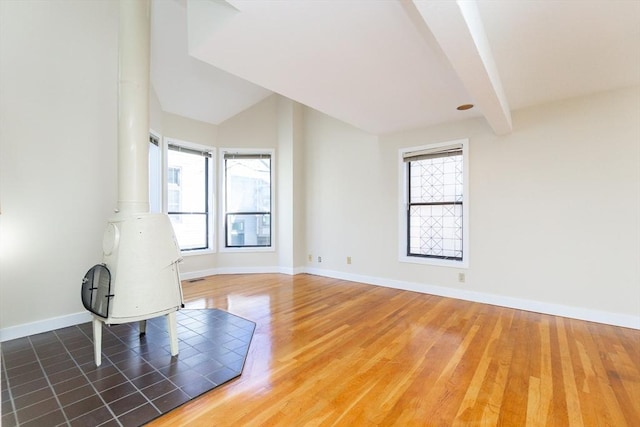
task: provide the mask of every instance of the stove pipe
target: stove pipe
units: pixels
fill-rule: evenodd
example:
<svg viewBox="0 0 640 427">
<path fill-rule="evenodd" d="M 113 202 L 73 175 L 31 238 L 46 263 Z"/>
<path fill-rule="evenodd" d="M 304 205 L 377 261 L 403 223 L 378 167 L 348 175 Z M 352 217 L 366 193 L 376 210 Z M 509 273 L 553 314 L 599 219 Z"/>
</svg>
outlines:
<svg viewBox="0 0 640 427">
<path fill-rule="evenodd" d="M 150 5 L 148 0 L 120 0 L 119 43 L 118 132 L 118 212 L 125 214 L 144 212 L 149 212 L 148 146 L 149 124 L 150 40 Z"/>
</svg>

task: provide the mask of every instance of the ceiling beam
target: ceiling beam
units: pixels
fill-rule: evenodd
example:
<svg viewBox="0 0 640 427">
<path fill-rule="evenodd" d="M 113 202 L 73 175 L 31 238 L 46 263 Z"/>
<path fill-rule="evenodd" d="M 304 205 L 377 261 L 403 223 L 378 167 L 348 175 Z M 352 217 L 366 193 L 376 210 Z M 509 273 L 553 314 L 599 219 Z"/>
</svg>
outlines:
<svg viewBox="0 0 640 427">
<path fill-rule="evenodd" d="M 499 135 L 510 133 L 512 129 L 511 115 L 508 104 L 476 3 L 472 1 L 443 1 L 411 0 L 411 2 L 403 2 L 406 11 L 411 15 L 418 14 L 421 20 L 411 16 L 420 33 L 425 34 L 425 28 L 420 28 L 423 22 L 449 61 L 454 70 L 495 133 Z"/>
</svg>

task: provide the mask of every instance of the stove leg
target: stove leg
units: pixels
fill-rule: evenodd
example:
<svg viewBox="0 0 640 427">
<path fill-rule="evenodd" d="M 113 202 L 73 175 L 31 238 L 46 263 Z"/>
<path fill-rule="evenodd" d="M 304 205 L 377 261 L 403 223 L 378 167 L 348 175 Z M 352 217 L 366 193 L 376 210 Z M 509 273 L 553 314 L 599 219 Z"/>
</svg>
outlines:
<svg viewBox="0 0 640 427">
<path fill-rule="evenodd" d="M 146 320 L 142 320 L 140 321 L 139 322 L 139 335 L 140 337 L 144 336 L 146 332 L 146 328 L 147 322 Z"/>
<path fill-rule="evenodd" d="M 178 344 L 177 328 L 176 315 L 176 311 L 167 314 L 167 321 L 170 340 L 170 345 L 171 355 L 174 356 L 178 355 L 179 351 Z"/>
<path fill-rule="evenodd" d="M 101 365 L 101 352 L 102 330 L 102 323 L 99 319 L 94 318 L 92 322 L 93 324 L 93 331 L 94 351 L 94 355 L 96 367 Z"/>
</svg>

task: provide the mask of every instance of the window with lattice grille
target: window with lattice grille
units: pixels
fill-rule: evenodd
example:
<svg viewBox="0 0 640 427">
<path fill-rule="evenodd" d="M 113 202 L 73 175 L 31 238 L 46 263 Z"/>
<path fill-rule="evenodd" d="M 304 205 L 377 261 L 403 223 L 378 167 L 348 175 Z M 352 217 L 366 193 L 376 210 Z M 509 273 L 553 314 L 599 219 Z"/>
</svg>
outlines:
<svg viewBox="0 0 640 427">
<path fill-rule="evenodd" d="M 457 143 L 453 144 L 440 144 L 401 151 L 404 175 L 404 229 L 406 234 L 403 251 L 405 257 L 460 262 L 465 258 L 465 213 L 466 209 L 465 180 L 465 163 L 464 148 L 466 144 Z"/>
</svg>

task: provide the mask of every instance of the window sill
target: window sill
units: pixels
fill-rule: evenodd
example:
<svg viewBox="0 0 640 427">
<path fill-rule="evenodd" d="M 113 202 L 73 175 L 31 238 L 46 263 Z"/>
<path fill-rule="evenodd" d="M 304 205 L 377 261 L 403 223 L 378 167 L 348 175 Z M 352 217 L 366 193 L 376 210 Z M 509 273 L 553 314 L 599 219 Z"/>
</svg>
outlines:
<svg viewBox="0 0 640 427">
<path fill-rule="evenodd" d="M 203 249 L 199 250 L 181 251 L 180 254 L 183 257 L 188 257 L 200 255 L 204 255 L 213 254 L 217 252 L 213 249 Z"/>
<path fill-rule="evenodd" d="M 417 264 L 447 267 L 457 268 L 468 269 L 468 260 L 464 259 L 461 261 L 452 260 L 448 260 L 433 258 L 414 257 L 406 256 L 400 256 L 399 259 L 400 262 Z"/>
<path fill-rule="evenodd" d="M 250 253 L 271 252 L 275 252 L 275 248 L 273 246 L 269 247 L 234 247 L 230 248 L 224 247 L 220 249 L 220 253 Z"/>
</svg>

